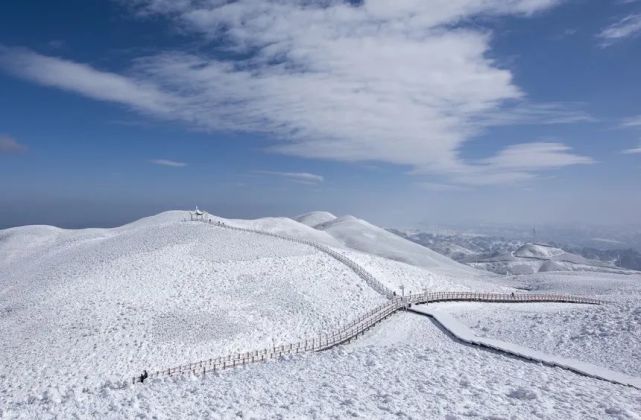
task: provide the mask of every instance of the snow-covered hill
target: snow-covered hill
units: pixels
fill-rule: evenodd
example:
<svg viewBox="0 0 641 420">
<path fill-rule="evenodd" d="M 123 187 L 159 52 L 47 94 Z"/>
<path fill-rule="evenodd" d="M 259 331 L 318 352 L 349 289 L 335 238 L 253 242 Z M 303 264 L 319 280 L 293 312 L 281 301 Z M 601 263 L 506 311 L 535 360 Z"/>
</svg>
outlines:
<svg viewBox="0 0 641 420">
<path fill-rule="evenodd" d="M 473 269 L 355 217 L 316 212 L 293 219 L 230 220 L 208 215 L 212 223 L 186 221 L 186 212 L 173 210 L 112 229 L 65 230 L 47 226 L 30 226 L 0 230 L 0 418 L 35 418 L 224 417 L 377 417 L 512 416 L 582 418 L 587 413 L 599 417 L 620 413 L 622 417 L 641 409 L 641 394 L 636 391 L 463 346 L 453 341 L 429 321 L 406 314 L 395 316 L 370 332 L 365 338 L 324 353 L 304 355 L 207 376 L 203 379 L 180 378 L 125 385 L 123 381 L 145 369 L 165 368 L 233 352 L 259 349 L 316 335 L 354 318 L 386 300 L 346 266 L 315 247 L 260 234 L 222 228 L 216 222 L 317 242 L 351 259 L 396 292 L 402 283 L 408 290 L 512 290 L 529 287 L 560 293 L 576 290 L 577 275 L 559 280 L 558 274 L 540 273 L 513 279 Z M 545 344 L 543 350 L 556 351 L 623 370 L 635 363 L 641 328 L 631 325 L 627 334 L 615 334 L 619 321 L 637 322 L 640 276 L 607 275 L 626 283 L 626 303 L 603 308 L 596 319 L 606 325 L 596 331 L 622 343 L 601 342 L 598 334 L 583 341 L 598 349 L 616 348 L 629 363 L 616 363 L 616 357 L 600 359 L 560 340 L 556 345 Z M 592 309 L 572 306 L 574 335 L 591 335 Z M 555 250 L 528 248 L 512 257 L 536 261 L 563 257 Z M 603 274 L 591 273 L 600 288 L 581 288 L 580 293 L 607 299 L 613 292 L 604 288 L 611 280 L 597 282 Z M 548 337 L 564 333 L 563 312 L 546 318 Z M 495 312 L 478 311 L 489 331 L 496 329 Z M 540 340 L 538 327 L 518 340 Z M 567 393 L 587 396 L 582 401 L 568 400 Z M 512 321 L 508 332 L 515 335 L 520 321 Z"/>
<path fill-rule="evenodd" d="M 315 229 L 328 234 L 344 246 L 351 249 L 361 251 L 367 254 L 375 255 L 435 271 L 443 270 L 450 272 L 456 271 L 472 275 L 473 270 L 425 247 L 419 245 L 398 236 L 384 229 L 352 216 L 347 215 L 336 218 L 315 226 Z"/>
<path fill-rule="evenodd" d="M 337 217 L 331 213 L 323 211 L 315 211 L 307 213 L 298 216 L 293 219 L 310 227 L 317 227 L 317 226 L 331 221 L 336 219 Z"/>
<path fill-rule="evenodd" d="M 288 218 L 268 218 L 253 220 L 229 220 L 211 216 L 212 223 L 185 222 L 187 212 L 169 211 L 113 229 L 66 230 L 47 226 L 27 226 L 0 231 L 0 329 L 13 339 L 0 341 L 0 349 L 8 378 L 28 372 L 37 378 L 43 387 L 72 385 L 108 379 L 117 380 L 146 368 L 162 368 L 230 353 L 266 347 L 276 342 L 287 343 L 326 331 L 385 300 L 343 264 L 312 247 L 267 236 L 221 228 L 216 223 L 281 234 L 334 247 L 345 253 L 362 258 L 362 250 L 369 249 L 382 256 L 406 255 L 409 261 L 418 261 L 427 266 L 439 264 L 442 271 L 447 271 L 448 261 L 443 256 L 432 260 L 433 252 L 401 239 L 363 221 L 342 219 L 332 226 L 316 229 Z M 408 288 L 455 289 L 449 280 L 422 269 L 371 255 L 368 260 L 376 270 L 406 273 Z M 1 385 L 4 393 L 25 392 L 14 387 L 14 381 L 8 379 Z M 383 278 L 394 290 L 399 286 L 395 279 Z M 460 265 L 450 260 L 449 264 L 456 272 Z M 328 219 L 308 216 L 307 221 Z"/>
<path fill-rule="evenodd" d="M 312 241 L 333 247 L 365 267 L 389 288 L 398 291 L 401 284 L 408 290 L 418 291 L 428 287 L 437 290 L 455 290 L 466 289 L 487 290 L 489 286 L 485 280 L 490 274 L 469 267 L 361 219 L 348 215 L 337 217 L 330 213 L 321 211 L 308 213 L 292 218 L 264 218 L 252 220 L 227 220 L 213 217 L 213 220 L 220 220 L 234 226 L 282 234 L 300 239 Z"/>
<path fill-rule="evenodd" d="M 0 232 L 0 329 L 9 340 L 0 340 L 4 379 L 1 387 L 5 393 L 21 392 L 16 376 L 27 375 L 39 378 L 35 387 L 66 386 L 109 379 L 119 380 L 144 368 L 162 368 L 236 351 L 266 347 L 274 343 L 295 341 L 335 326 L 383 299 L 352 272 L 332 258 L 310 247 L 260 235 L 228 230 L 197 222 L 182 222 L 185 212 L 168 212 L 115 229 L 67 230 L 38 226 L 9 229 Z M 304 224 L 292 229 L 293 220 L 252 222 L 263 227 L 278 225 L 282 231 L 306 230 Z M 310 238 L 324 237 L 321 232 L 310 230 Z"/>
<path fill-rule="evenodd" d="M 525 244 L 515 251 L 513 252 L 513 256 L 517 257 L 526 258 L 549 259 L 555 259 L 567 253 L 561 249 L 550 246 L 541 244 Z"/>
<path fill-rule="evenodd" d="M 409 240 L 429 248 L 443 255 L 462 263 L 501 274 L 521 274 L 541 271 L 574 271 L 628 272 L 632 270 L 641 270 L 641 255 L 633 249 L 603 249 L 587 248 L 571 243 L 533 244 L 520 237 L 500 237 L 468 232 L 425 232 L 418 230 L 406 230 L 388 229 L 389 231 Z M 533 264 L 532 259 L 547 260 L 547 263 Z M 529 261 L 522 260 L 529 258 Z"/>
<path fill-rule="evenodd" d="M 502 274 L 529 274 L 539 272 L 562 271 L 589 271 L 609 273 L 629 273 L 629 271 L 615 266 L 612 264 L 596 260 L 591 260 L 549 245 L 526 243 L 514 251 L 505 253 L 487 258 L 479 258 L 475 256 L 467 257 L 463 261 L 474 267 Z"/>
</svg>

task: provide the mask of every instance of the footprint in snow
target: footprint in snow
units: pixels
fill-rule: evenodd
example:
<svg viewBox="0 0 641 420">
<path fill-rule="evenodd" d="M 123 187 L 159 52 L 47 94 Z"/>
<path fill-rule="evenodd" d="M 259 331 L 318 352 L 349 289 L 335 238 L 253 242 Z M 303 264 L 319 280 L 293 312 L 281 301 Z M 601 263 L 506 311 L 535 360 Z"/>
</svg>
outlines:
<svg viewBox="0 0 641 420">
<path fill-rule="evenodd" d="M 538 396 L 534 391 L 521 387 L 518 388 L 513 390 L 506 395 L 510 398 L 518 399 L 523 400 L 531 400 L 538 399 Z"/>
</svg>

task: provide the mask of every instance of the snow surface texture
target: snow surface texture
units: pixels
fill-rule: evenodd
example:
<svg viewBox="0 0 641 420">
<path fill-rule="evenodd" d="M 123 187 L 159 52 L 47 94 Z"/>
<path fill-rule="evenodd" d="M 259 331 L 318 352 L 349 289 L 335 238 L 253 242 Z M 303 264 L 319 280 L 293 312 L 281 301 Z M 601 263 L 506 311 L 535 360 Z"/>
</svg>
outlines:
<svg viewBox="0 0 641 420">
<path fill-rule="evenodd" d="M 624 271 L 633 270 L 641 271 L 641 241 L 641 235 L 628 227 L 592 229 L 588 228 L 546 227 L 544 236 L 547 240 L 554 241 L 556 245 L 528 243 L 524 238 L 532 238 L 530 228 L 503 225 L 485 226 L 477 226 L 469 229 L 450 231 L 439 228 L 427 231 L 387 229 L 396 234 L 463 263 L 470 264 L 496 259 L 497 256 L 506 261 L 513 257 L 512 253 L 525 245 L 523 251 L 535 247 L 558 250 L 554 254 L 571 263 L 578 263 L 562 269 L 580 269 L 579 265 L 586 265 L 599 272 L 599 267 Z M 488 264 L 479 267 L 487 269 L 497 269 L 498 274 L 505 274 L 506 266 Z M 547 252 L 534 252 L 539 255 L 550 254 Z M 547 267 L 556 265 L 550 262 Z"/>
<path fill-rule="evenodd" d="M 336 219 L 337 217 L 331 213 L 322 211 L 315 211 L 300 215 L 294 218 L 298 222 L 314 228 L 322 224 L 327 223 Z"/>
<path fill-rule="evenodd" d="M 561 256 L 566 253 L 564 250 L 557 248 L 545 245 L 537 244 L 525 244 L 512 253 L 515 257 L 532 258 L 541 258 L 548 259 Z"/>
<path fill-rule="evenodd" d="M 357 274 L 361 278 L 373 289 L 389 299 L 393 297 L 393 291 L 384 284 L 379 281 L 366 270 L 343 253 L 337 251 L 328 246 L 312 241 L 294 238 L 288 235 L 284 235 L 276 233 L 272 233 L 258 230 L 235 227 L 231 227 L 225 224 L 221 223 L 221 227 L 240 230 L 267 236 L 271 236 L 288 241 L 298 242 L 304 245 L 310 246 L 321 252 L 322 252 L 340 262 Z"/>
<path fill-rule="evenodd" d="M 154 380 L 142 384 L 117 387 L 106 384 L 100 388 L 59 392 L 51 390 L 28 401 L 2 406 L 0 415 L 8 418 L 91 417 L 114 419 L 135 417 L 169 419 L 189 417 L 240 418 L 339 418 L 354 417 L 383 419 L 402 418 L 489 418 L 638 419 L 641 411 L 641 391 L 580 376 L 561 369 L 542 366 L 456 343 L 423 316 L 401 314 L 390 319 L 358 341 L 334 350 L 227 371 L 203 378 Z"/>
<path fill-rule="evenodd" d="M 352 216 L 343 216 L 317 226 L 315 228 L 330 235 L 348 248 L 394 260 L 433 270 L 443 269 L 463 275 L 472 276 L 475 271 L 464 265 L 455 262 L 451 259 L 419 245 L 404 239 L 384 229 Z"/>
<path fill-rule="evenodd" d="M 430 269 L 386 258 L 381 258 L 375 255 L 349 250 L 340 250 L 349 258 L 365 268 L 377 279 L 390 288 L 400 293 L 400 285 L 404 286 L 405 294 L 421 292 L 426 289 L 430 291 L 493 291 L 497 292 L 514 290 L 508 286 L 502 287 L 488 282 L 488 277 L 494 276 L 492 274 L 480 272 L 464 275 L 460 273 L 458 265 L 453 267 L 449 270 L 443 266 Z"/>
<path fill-rule="evenodd" d="M 211 216 L 214 221 L 219 221 L 232 226 L 280 234 L 299 239 L 308 240 L 331 247 L 362 266 L 384 285 L 400 294 L 402 285 L 408 290 L 417 292 L 427 288 L 431 290 L 463 290 L 496 291 L 496 287 L 487 283 L 486 278 L 495 275 L 473 269 L 450 259 L 426 248 L 353 216 L 344 216 L 337 218 L 328 212 L 311 212 L 295 218 L 314 225 L 314 228 L 287 218 L 266 218 L 254 220 L 227 220 Z M 315 223 L 323 220 L 329 221 L 319 224 Z"/>
<path fill-rule="evenodd" d="M 620 268 L 610 263 L 589 259 L 548 245 L 527 243 L 512 252 L 508 252 L 492 257 L 478 260 L 478 257 L 472 256 L 462 259 L 471 266 L 501 274 L 510 274 L 517 275 L 556 271 L 588 271 L 624 274 L 639 274 L 637 272 Z"/>
<path fill-rule="evenodd" d="M 557 304 L 505 305 L 452 304 L 447 308 L 459 319 L 481 336 L 491 337 L 515 343 L 525 343 L 535 349 L 560 356 L 574 358 L 635 376 L 641 376 L 641 275 L 626 276 L 609 274 L 583 273 L 550 273 L 527 276 L 520 276 L 511 281 L 513 285 L 535 292 L 563 292 L 593 296 L 610 301 L 607 305 L 588 307 Z"/>
<path fill-rule="evenodd" d="M 18 378 L 25 375 L 39 379 L 34 388 L 66 387 L 123 379 L 123 375 L 151 368 L 163 368 L 234 352 L 258 349 L 276 344 L 296 341 L 332 328 L 385 300 L 342 264 L 310 247 L 259 235 L 206 226 L 199 222 L 182 222 L 183 213 L 140 221 L 114 230 L 66 231 L 58 229 L 20 228 L 3 231 L 0 241 L 0 255 L 9 254 L 1 261 L 0 298 L 0 330 L 11 340 L 0 340 L 3 374 L 0 395 L 9 397 L 30 392 Z M 46 237 L 34 242 L 33 235 Z M 18 249 L 27 250 L 22 258 Z"/>
<path fill-rule="evenodd" d="M 273 339 L 288 342 L 335 325 L 385 301 L 345 266 L 310 247 L 253 234 L 218 229 L 198 223 L 182 223 L 184 212 L 167 212 L 119 228 L 66 231 L 49 227 L 26 227 L 0 231 L 0 330 L 12 339 L 0 342 L 0 418 L 75 417 L 224 417 L 338 417 L 419 418 L 469 415 L 490 416 L 589 418 L 640 418 L 641 392 L 482 351 L 457 344 L 423 318 L 397 315 L 368 333 L 368 338 L 325 353 L 312 354 L 225 372 L 202 380 L 168 379 L 123 386 L 122 379 L 145 368 L 164 367 L 235 351 L 269 347 Z M 430 252 L 421 255 L 422 247 L 386 237 L 375 226 L 344 218 L 345 223 L 322 222 L 317 229 L 290 219 L 226 220 L 212 216 L 213 221 L 289 235 L 335 247 L 395 288 L 409 279 L 417 290 L 515 290 L 509 287 L 535 288 L 518 281 L 481 273 Z M 563 293 L 577 293 L 550 282 L 548 290 Z M 600 290 L 586 289 L 586 294 L 600 294 Z"/>
<path fill-rule="evenodd" d="M 597 304 L 603 303 L 591 298 L 546 294 L 532 294 L 461 292 L 427 292 L 398 297 L 394 297 L 382 304 L 337 329 L 325 331 L 322 336 L 310 337 L 303 342 L 283 344 L 279 346 L 248 352 L 230 354 L 222 357 L 202 360 L 163 370 L 148 372 L 145 378 L 138 376 L 132 378 L 132 383 L 141 382 L 147 378 L 191 374 L 200 374 L 204 375 L 208 372 L 215 372 L 220 370 L 308 352 L 312 352 L 329 349 L 357 338 L 383 320 L 400 310 L 410 308 L 412 304 L 424 304 L 447 301 L 511 302 L 517 303 L 536 302 L 555 302 Z M 566 360 L 564 365 L 557 365 L 567 367 L 569 362 L 574 366 L 584 365 L 583 362 Z M 465 327 L 457 321 L 457 328 L 461 329 Z M 576 372 L 584 373 L 587 371 L 574 368 Z M 594 373 L 592 377 L 605 378 Z M 593 366 L 588 366 L 592 372 L 596 371 Z M 549 361 L 551 357 L 539 359 Z M 632 382 L 620 382 L 627 385 Z"/>
<path fill-rule="evenodd" d="M 548 354 L 511 343 L 490 338 L 476 336 L 473 331 L 444 311 L 436 309 L 418 306 L 411 311 L 432 317 L 451 334 L 458 339 L 464 342 L 484 347 L 532 361 L 542 362 L 549 366 L 557 366 L 584 375 L 618 384 L 635 387 L 641 391 L 641 378 L 634 377 L 588 363 Z"/>
</svg>

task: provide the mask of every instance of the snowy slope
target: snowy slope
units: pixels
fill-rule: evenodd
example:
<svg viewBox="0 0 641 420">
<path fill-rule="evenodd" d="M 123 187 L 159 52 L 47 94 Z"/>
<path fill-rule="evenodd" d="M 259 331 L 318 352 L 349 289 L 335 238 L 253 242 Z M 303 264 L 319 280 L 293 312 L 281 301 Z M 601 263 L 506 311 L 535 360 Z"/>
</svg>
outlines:
<svg viewBox="0 0 641 420">
<path fill-rule="evenodd" d="M 466 304 L 446 305 L 459 319 L 472 328 L 480 335 L 517 343 L 524 343 L 537 350 L 565 357 L 575 358 L 628 374 L 641 377 L 641 293 L 641 275 L 622 275 L 599 273 L 564 272 L 560 273 L 541 273 L 504 280 L 506 284 L 538 292 L 567 293 L 597 297 L 609 301 L 606 305 L 597 306 L 567 305 L 546 303 L 522 305 L 496 304 L 490 305 Z"/>
<path fill-rule="evenodd" d="M 426 289 L 430 291 L 513 291 L 514 289 L 508 286 L 498 286 L 492 282 L 493 275 L 479 271 L 471 271 L 463 274 L 456 266 L 450 267 L 446 265 L 432 268 L 426 268 L 412 264 L 353 250 L 341 250 L 341 252 L 366 269 L 387 287 L 399 294 L 401 293 L 400 285 L 405 287 L 405 293 L 414 292 L 420 292 Z"/>
<path fill-rule="evenodd" d="M 331 328 L 384 300 L 350 270 L 332 258 L 310 247 L 257 234 L 233 231 L 197 222 L 182 222 L 185 212 L 168 212 L 115 229 L 66 230 L 38 227 L 14 228 L 0 232 L 0 329 L 9 340 L 0 340 L 1 368 L 4 376 L 0 389 L 3 395 L 20 395 L 27 391 L 20 379 L 25 375 L 40 378 L 34 387 L 67 387 L 111 379 L 120 380 L 145 368 L 162 368 L 233 352 L 251 350 L 298 340 Z M 287 221 L 281 226 L 285 231 L 290 227 Z"/>
<path fill-rule="evenodd" d="M 70 390 L 52 391 L 29 400 L 16 401 L 0 407 L 0 416 L 31 418 L 49 417 L 70 418 L 96 417 L 110 419 L 142 417 L 165 419 L 186 418 L 339 418 L 414 419 L 437 418 L 482 418 L 637 419 L 641 410 L 641 393 L 637 390 L 588 378 L 557 368 L 550 368 L 466 346 L 453 341 L 426 318 L 418 315 L 399 314 L 354 343 L 334 350 L 232 370 L 202 378 L 181 378 L 152 381 L 143 385 L 116 387 L 108 384 L 75 392 Z"/>
<path fill-rule="evenodd" d="M 211 216 L 212 221 L 220 221 L 228 225 L 241 228 L 250 229 L 284 235 L 298 239 L 307 240 L 326 245 L 341 248 L 342 244 L 328 234 L 286 217 L 269 217 L 250 220 L 238 219 L 226 219 L 214 216 Z"/>
<path fill-rule="evenodd" d="M 225 222 L 235 226 L 282 234 L 331 246 L 361 265 L 389 288 L 399 293 L 401 283 L 409 290 L 417 291 L 427 288 L 434 290 L 488 290 L 488 284 L 485 278 L 492 275 L 471 268 L 456 262 L 429 249 L 400 237 L 386 230 L 351 216 L 336 217 L 329 212 L 312 212 L 296 217 L 300 222 L 285 218 L 265 218 L 253 220 L 229 220 Z"/>
<path fill-rule="evenodd" d="M 515 356 L 521 359 L 542 363 L 548 366 L 560 367 L 579 374 L 617 384 L 633 387 L 641 391 L 641 377 L 630 375 L 598 365 L 579 360 L 575 358 L 564 357 L 543 352 L 514 343 L 478 335 L 468 327 L 459 321 L 445 310 L 440 310 L 433 305 L 429 308 L 423 304 L 411 309 L 415 313 L 427 315 L 432 318 L 458 340 L 467 344 L 477 345 L 483 348 L 494 350 L 500 353 Z"/>
<path fill-rule="evenodd" d="M 512 253 L 516 257 L 528 258 L 532 258 L 551 259 L 565 254 L 564 250 L 550 246 L 539 244 L 532 244 L 528 243 L 518 248 L 518 249 Z"/>
<path fill-rule="evenodd" d="M 331 213 L 323 211 L 315 211 L 300 215 L 294 218 L 294 220 L 311 227 L 315 227 L 322 224 L 329 222 L 336 219 L 337 217 Z"/>
<path fill-rule="evenodd" d="M 355 342 L 332 350 L 228 371 L 201 379 L 178 378 L 125 386 L 123 380 L 143 369 L 164 368 L 236 351 L 258 349 L 326 331 L 381 303 L 384 299 L 344 265 L 311 247 L 258 234 L 231 230 L 199 222 L 183 222 L 186 212 L 166 212 L 114 229 L 67 230 L 38 226 L 0 230 L 0 330 L 8 340 L 0 340 L 0 418 L 81 418 L 182 417 L 317 418 L 359 416 L 369 418 L 513 417 L 518 418 L 634 418 L 641 410 L 641 392 L 468 347 L 454 341 L 425 318 L 406 314 L 395 315 Z M 641 294 L 641 283 L 620 283 L 635 276 L 593 275 L 586 281 L 576 273 L 542 274 L 506 278 L 471 269 L 352 216 L 313 223 L 324 218 L 309 214 L 300 222 L 285 218 L 230 220 L 207 216 L 230 225 L 273 232 L 322 243 L 349 257 L 394 290 L 403 283 L 407 290 L 512 290 L 516 288 L 604 297 L 629 295 L 621 306 L 579 308 L 574 305 L 557 305 L 560 314 L 534 321 L 514 314 L 514 305 L 505 305 L 507 316 L 495 314 L 486 306 L 447 304 L 460 320 L 468 317 L 490 331 L 496 317 L 504 321 L 506 336 L 496 337 L 560 355 L 581 351 L 582 359 L 635 375 L 632 365 L 639 365 L 637 331 L 614 333 L 625 326 L 638 331 L 635 302 Z M 585 350 L 562 343 L 548 346 L 541 323 L 554 335 L 579 329 Z M 617 365 L 616 353 L 625 361 Z"/>
<path fill-rule="evenodd" d="M 343 216 L 317 226 L 315 228 L 330 235 L 346 247 L 355 250 L 368 254 L 375 255 L 389 259 L 406 263 L 431 270 L 442 271 L 471 275 L 476 271 L 454 261 L 429 249 L 400 237 L 384 229 L 352 216 Z"/>
<path fill-rule="evenodd" d="M 227 220 L 211 216 L 214 221 L 220 220 L 233 226 L 252 229 L 281 234 L 300 239 L 309 240 L 351 252 L 358 251 L 364 254 L 376 256 L 426 269 L 430 272 L 472 276 L 488 276 L 429 249 L 400 237 L 384 229 L 352 216 L 337 217 L 327 212 L 310 212 L 292 219 L 286 218 L 264 218 L 252 220 Z"/>
<path fill-rule="evenodd" d="M 611 273 L 634 273 L 629 270 L 622 269 L 610 264 L 596 260 L 591 260 L 575 254 L 548 245 L 527 243 L 513 251 L 487 258 L 479 259 L 475 255 L 463 259 L 468 265 L 478 268 L 502 274 L 530 274 L 539 272 L 562 271 L 587 271 Z"/>
</svg>

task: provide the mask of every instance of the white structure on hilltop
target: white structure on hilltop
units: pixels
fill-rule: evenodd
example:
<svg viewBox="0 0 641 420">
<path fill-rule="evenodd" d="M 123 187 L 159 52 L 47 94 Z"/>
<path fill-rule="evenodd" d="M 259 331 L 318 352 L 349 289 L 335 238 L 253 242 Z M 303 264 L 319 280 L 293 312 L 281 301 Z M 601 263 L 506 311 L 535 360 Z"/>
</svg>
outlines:
<svg viewBox="0 0 641 420">
<path fill-rule="evenodd" d="M 191 222 L 192 221 L 206 221 L 207 219 L 207 213 L 202 211 L 198 209 L 197 205 L 195 210 L 189 212 Z"/>
</svg>

